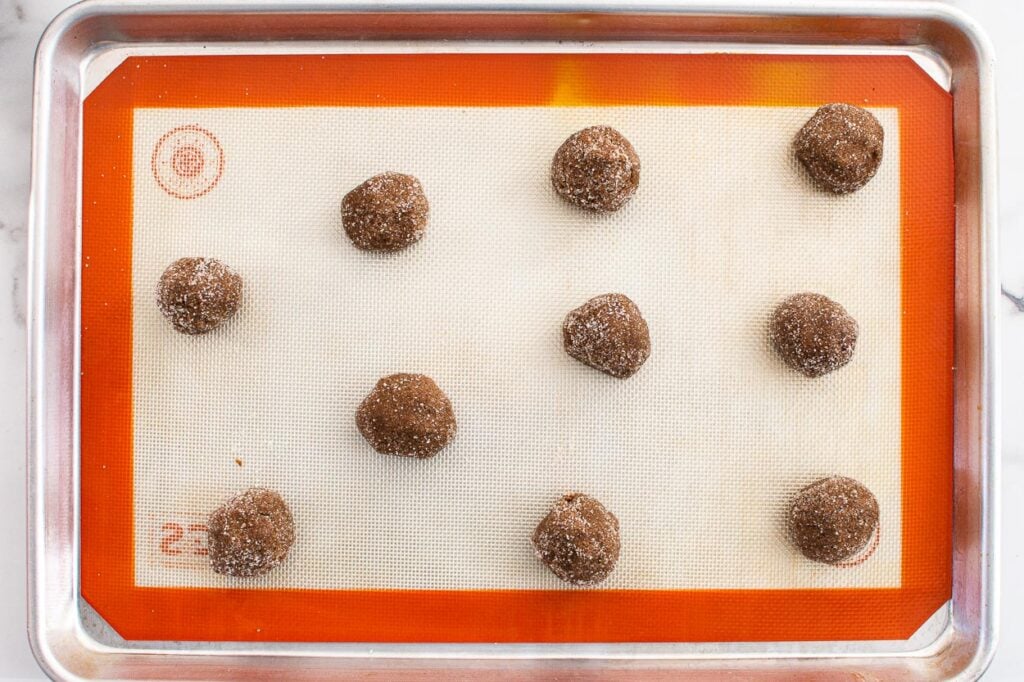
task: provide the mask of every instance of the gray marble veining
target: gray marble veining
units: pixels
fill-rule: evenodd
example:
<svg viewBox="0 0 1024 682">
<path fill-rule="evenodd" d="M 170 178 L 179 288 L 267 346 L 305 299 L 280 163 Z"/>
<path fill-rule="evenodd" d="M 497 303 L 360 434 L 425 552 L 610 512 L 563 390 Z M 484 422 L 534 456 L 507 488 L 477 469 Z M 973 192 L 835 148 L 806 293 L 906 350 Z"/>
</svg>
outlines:
<svg viewBox="0 0 1024 682">
<path fill-rule="evenodd" d="M 0 675 L 23 679 L 41 676 L 28 648 L 25 627 L 26 612 L 25 605 L 25 359 L 27 211 L 32 103 L 32 76 L 34 51 L 38 38 L 49 19 L 67 4 L 58 0 L 41 0 L 29 3 L 0 0 L 0 148 L 3 157 L 0 166 L 0 365 L 4 382 L 0 397 L 0 498 L 4 507 L 0 519 L 0 594 Z"/>
<path fill-rule="evenodd" d="M 1017 312 L 1024 312 L 1024 298 L 1015 295 L 1011 293 L 1003 286 L 1002 290 L 1002 294 L 1013 303 Z"/>
</svg>

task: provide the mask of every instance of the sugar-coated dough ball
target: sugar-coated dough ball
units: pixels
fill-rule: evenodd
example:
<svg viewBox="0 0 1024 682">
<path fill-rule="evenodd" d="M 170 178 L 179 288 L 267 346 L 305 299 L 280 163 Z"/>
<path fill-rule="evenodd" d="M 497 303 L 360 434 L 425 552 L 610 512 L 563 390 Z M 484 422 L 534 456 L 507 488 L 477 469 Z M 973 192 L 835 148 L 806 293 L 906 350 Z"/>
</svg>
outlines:
<svg viewBox="0 0 1024 682">
<path fill-rule="evenodd" d="M 406 248 L 421 239 L 427 227 L 429 211 L 429 205 L 419 180 L 413 176 L 394 172 L 386 172 L 370 178 L 346 194 L 342 203 L 342 221 L 345 232 L 358 248 L 369 251 L 392 252 Z"/>
<path fill-rule="evenodd" d="M 823 295 L 812 293 L 800 293 L 791 296 L 778 305 L 772 314 L 769 324 L 769 336 L 771 343 L 781 358 L 787 365 L 809 377 L 816 378 L 845 366 L 853 357 L 859 331 L 858 324 L 841 305 Z"/>
<path fill-rule="evenodd" d="M 836 194 L 850 193 L 863 187 L 875 174 L 882 160 L 884 136 L 883 128 L 875 116 L 865 109 L 842 103 L 833 103 L 820 107 L 798 133 L 795 140 L 795 148 L 797 157 L 818 185 Z"/>
<path fill-rule="evenodd" d="M 537 557 L 560 579 L 577 586 L 594 586 L 605 580 L 612 572 L 619 558 L 620 548 L 619 522 L 616 517 L 594 498 L 580 493 L 571 493 L 562 497 L 536 527 L 532 537 L 532 541 Z"/>
<path fill-rule="evenodd" d="M 358 408 L 356 416 L 357 427 L 366 440 L 379 453 L 424 459 L 434 456 L 451 442 L 457 430 L 455 415 L 450 400 L 431 378 L 421 374 L 393 374 L 380 379 Z"/>
<path fill-rule="evenodd" d="M 248 489 L 226 502 L 212 513 L 208 521 L 208 549 L 210 561 L 214 572 L 235 577 L 251 577 L 263 575 L 283 562 L 294 542 L 295 534 L 293 518 L 288 506 L 279 494 L 269 489 L 256 487 Z"/>
<path fill-rule="evenodd" d="M 568 313 L 563 323 L 563 344 L 568 355 L 589 366 L 617 378 L 628 378 L 639 370 L 651 354 L 651 342 L 648 326 L 634 302 L 624 295 L 613 293 L 595 297 Z"/>
<path fill-rule="evenodd" d="M 638 187 L 640 175 L 640 160 L 631 143 L 618 131 L 608 126 L 592 126 L 574 133 L 556 150 L 551 167 L 551 178 L 555 191 L 567 201 L 582 208 L 598 212 L 609 212 L 617 210 L 633 197 Z"/>
<path fill-rule="evenodd" d="M 816 481 L 799 492 L 794 499 L 788 513 L 788 530 L 792 541 L 804 556 L 812 560 L 833 565 L 848 560 L 862 551 L 877 530 L 879 522 L 879 507 L 875 496 L 863 485 L 854 479 L 843 477 L 831 477 Z"/>
<path fill-rule="evenodd" d="M 158 307 L 178 332 L 191 335 L 204 334 L 214 329 L 234 315 L 240 306 L 243 287 L 242 278 L 228 266 L 213 258 L 187 257 L 178 259 L 164 271 L 158 283 L 157 298 Z"/>
</svg>

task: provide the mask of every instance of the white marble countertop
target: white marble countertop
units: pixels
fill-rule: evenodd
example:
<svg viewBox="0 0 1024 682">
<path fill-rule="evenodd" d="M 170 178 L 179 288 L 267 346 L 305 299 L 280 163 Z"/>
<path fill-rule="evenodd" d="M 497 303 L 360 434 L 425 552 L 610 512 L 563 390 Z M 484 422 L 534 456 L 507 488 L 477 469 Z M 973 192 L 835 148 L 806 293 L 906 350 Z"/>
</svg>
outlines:
<svg viewBox="0 0 1024 682">
<path fill-rule="evenodd" d="M 4 512 L 0 517 L 0 615 L 0 679 L 42 679 L 27 645 L 25 618 L 25 267 L 31 117 L 32 63 L 35 45 L 44 27 L 55 14 L 70 3 L 65 0 L 0 0 L 0 107 L 0 145 L 6 160 L 0 167 L 0 355 L 7 383 L 0 396 L 0 440 L 5 446 L 0 462 L 0 499 L 4 500 Z M 1017 532 L 1016 520 L 1024 519 L 1024 421 L 1017 414 L 1024 404 L 1024 352 L 1014 352 L 1024 348 L 1024 300 L 1015 305 L 1009 296 L 1003 299 L 1000 311 L 1002 355 L 1003 434 L 1002 509 L 1004 534 L 1001 539 L 1002 593 L 1002 618 L 999 648 L 986 680 L 1021 680 L 1024 661 L 1024 618 L 1016 615 L 1018 607 L 1024 612 L 1024 582 L 1013 579 L 1024 570 L 1024 535 Z M 1024 298 L 1024 158 L 1024 129 L 1019 120 L 1024 108 L 1024 44 L 1019 35 L 1024 26 L 1024 3 L 1001 0 L 950 0 L 978 20 L 987 31 L 996 47 L 999 108 L 1001 270 L 1003 286 L 1009 294 Z"/>
</svg>

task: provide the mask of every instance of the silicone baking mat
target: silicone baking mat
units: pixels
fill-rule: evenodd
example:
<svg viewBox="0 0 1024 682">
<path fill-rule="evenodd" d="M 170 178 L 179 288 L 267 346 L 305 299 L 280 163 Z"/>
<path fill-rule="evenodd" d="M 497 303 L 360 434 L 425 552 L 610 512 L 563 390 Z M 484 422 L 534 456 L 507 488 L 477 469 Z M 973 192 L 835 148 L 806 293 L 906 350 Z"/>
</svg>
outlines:
<svg viewBox="0 0 1024 682">
<path fill-rule="evenodd" d="M 87 600 L 126 638 L 345 641 L 709 641 L 906 638 L 949 597 L 953 226 L 950 101 L 908 58 L 714 55 L 448 54 L 136 58 L 127 60 L 85 101 L 82 282 L 82 590 Z M 430 462 L 374 454 L 354 429 L 354 408 L 379 376 L 398 370 L 429 373 L 452 398 L 461 427 L 454 444 Z M 831 473 L 854 476 L 879 497 L 882 527 L 866 555 L 839 568 L 810 563 L 785 542 L 781 515 L 795 490 Z M 205 518 L 221 501 L 252 484 L 275 488 L 290 502 L 297 522 L 297 542 L 286 563 L 261 579 L 242 580 L 215 575 L 205 557 Z M 620 518 L 624 548 L 617 570 L 597 590 L 568 589 L 537 562 L 528 543 L 531 530 L 558 496 L 573 489 L 596 495 Z M 791 138 L 818 105 L 842 100 L 871 108 L 886 130 L 885 158 L 875 179 L 855 195 L 836 197 L 812 187 L 792 156 Z M 612 216 L 594 216 L 566 206 L 551 191 L 547 172 L 554 149 L 575 129 L 609 123 L 630 138 L 642 161 L 641 188 L 632 202 Z M 841 301 L 861 325 L 857 354 L 848 368 L 814 382 L 786 370 L 768 349 L 763 328 L 773 304 L 792 292 L 814 290 Z M 560 348 L 560 321 L 568 309 L 609 290 L 634 298 L 652 328 L 653 357 L 633 379 L 618 382 L 571 361 Z M 432 206 L 426 239 L 404 253 L 383 257 L 357 251 L 341 231 L 339 203 L 346 190 L 384 169 L 420 177 Z M 218 257 L 239 271 L 247 283 L 242 311 L 219 331 L 197 338 L 175 334 L 154 305 L 155 283 L 166 264 L 186 254 Z M 184 147 L 192 156 L 186 169 L 173 152 Z"/>
</svg>

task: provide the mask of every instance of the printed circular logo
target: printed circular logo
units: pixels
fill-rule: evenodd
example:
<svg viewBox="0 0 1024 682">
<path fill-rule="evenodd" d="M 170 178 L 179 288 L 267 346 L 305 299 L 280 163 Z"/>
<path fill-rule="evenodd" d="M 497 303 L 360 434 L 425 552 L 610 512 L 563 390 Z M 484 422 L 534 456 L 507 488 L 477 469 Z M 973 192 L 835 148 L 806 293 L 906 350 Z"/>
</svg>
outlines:
<svg viewBox="0 0 1024 682">
<path fill-rule="evenodd" d="M 223 151 L 219 142 L 213 134 L 197 125 L 187 125 L 172 129 L 161 137 L 154 149 L 152 159 L 152 169 L 155 179 L 162 189 L 172 196 L 181 199 L 192 199 L 204 195 L 216 185 L 222 175 L 224 163 Z"/>
</svg>

